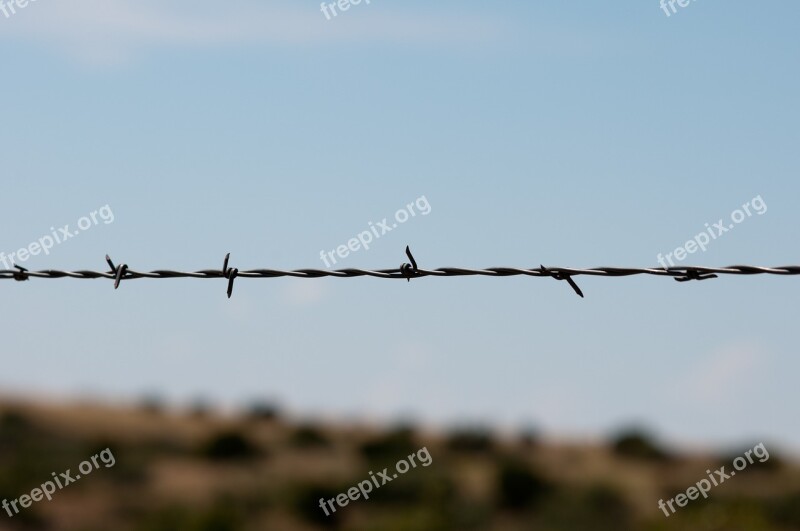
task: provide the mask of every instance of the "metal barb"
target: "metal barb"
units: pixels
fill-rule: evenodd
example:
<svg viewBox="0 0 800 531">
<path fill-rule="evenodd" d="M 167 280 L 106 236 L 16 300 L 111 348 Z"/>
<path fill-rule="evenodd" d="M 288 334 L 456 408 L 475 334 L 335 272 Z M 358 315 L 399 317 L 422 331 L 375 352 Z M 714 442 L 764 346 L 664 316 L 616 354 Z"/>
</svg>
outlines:
<svg viewBox="0 0 800 531">
<path fill-rule="evenodd" d="M 29 276 L 27 273 L 27 269 L 21 266 L 15 264 L 14 267 L 19 270 L 13 274 L 13 279 L 17 281 L 25 281 L 29 280 Z"/>
<path fill-rule="evenodd" d="M 542 274 L 550 276 L 557 280 L 565 280 L 571 287 L 575 292 L 578 295 L 582 298 L 584 298 L 584 294 L 580 288 L 571 277 L 571 275 L 563 273 L 560 273 L 550 270 L 542 265 L 540 263 L 540 270 Z"/>
<path fill-rule="evenodd" d="M 685 282 L 693 280 L 701 281 L 715 278 L 719 278 L 716 274 L 702 273 L 695 269 L 691 268 L 687 268 L 685 271 L 685 275 L 681 277 L 675 277 L 674 280 L 678 282 Z"/>
<path fill-rule="evenodd" d="M 121 281 L 125 276 L 128 270 L 127 264 L 122 264 L 116 267 L 113 262 L 108 255 L 105 256 L 106 260 L 115 276 L 114 289 L 118 289 Z"/>
<path fill-rule="evenodd" d="M 227 253 L 224 260 L 222 272 L 223 276 L 228 279 L 227 296 L 230 300 L 233 290 L 234 279 L 238 276 L 239 270 L 235 268 L 229 268 L 228 265 L 230 257 L 230 253 Z"/>
<path fill-rule="evenodd" d="M 404 276 L 410 283 L 411 278 L 419 275 L 418 267 L 416 261 L 413 256 L 410 250 L 410 246 L 407 246 L 405 252 L 411 263 L 412 264 L 404 263 L 400 265 L 400 271 Z"/>
</svg>

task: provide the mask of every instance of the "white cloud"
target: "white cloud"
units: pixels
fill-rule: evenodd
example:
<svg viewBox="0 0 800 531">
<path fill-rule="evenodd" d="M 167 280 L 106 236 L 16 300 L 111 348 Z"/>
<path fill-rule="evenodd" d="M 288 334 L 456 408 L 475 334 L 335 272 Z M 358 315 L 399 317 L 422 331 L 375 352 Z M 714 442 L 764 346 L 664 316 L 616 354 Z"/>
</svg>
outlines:
<svg viewBox="0 0 800 531">
<path fill-rule="evenodd" d="M 743 389 L 750 389 L 752 381 L 760 376 L 760 369 L 763 365 L 766 357 L 763 349 L 750 345 L 731 345 L 718 349 L 702 359 L 681 378 L 673 389 L 673 396 L 678 395 L 681 402 L 695 405 L 702 403 L 710 406 L 733 405 L 744 395 Z"/>
<path fill-rule="evenodd" d="M 317 2 L 292 3 L 278 2 L 188 2 L 181 0 L 158 2 L 150 0 L 79 0 L 67 2 L 52 0 L 38 0 L 9 18 L 0 20 L 0 38 L 42 43 L 81 60 L 93 63 L 116 63 L 131 59 L 143 53 L 167 47 L 206 47 L 256 44 L 291 45 L 316 45 L 343 42 L 375 42 L 421 44 L 436 42 L 481 42 L 504 34 L 499 24 L 486 18 L 453 11 L 418 9 L 411 15 L 391 7 L 363 3 L 331 20 L 326 20 Z"/>
<path fill-rule="evenodd" d="M 283 291 L 283 301 L 288 304 L 298 307 L 311 306 L 315 306 L 322 302 L 327 295 L 327 290 L 323 281 L 316 279 L 300 279 L 292 278 L 287 280 L 287 283 Z"/>
</svg>

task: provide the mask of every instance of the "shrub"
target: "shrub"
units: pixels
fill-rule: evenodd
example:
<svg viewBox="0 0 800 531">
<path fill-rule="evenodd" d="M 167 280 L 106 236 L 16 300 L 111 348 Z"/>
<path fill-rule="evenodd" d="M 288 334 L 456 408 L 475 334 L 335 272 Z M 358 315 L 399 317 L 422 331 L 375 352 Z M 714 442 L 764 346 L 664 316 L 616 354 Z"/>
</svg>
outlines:
<svg viewBox="0 0 800 531">
<path fill-rule="evenodd" d="M 406 457 L 417 450 L 412 428 L 402 427 L 394 430 L 382 436 L 377 437 L 361 445 L 361 452 L 368 461 L 372 462 L 390 463 Z"/>
<path fill-rule="evenodd" d="M 6 453 L 25 445 L 30 440 L 35 438 L 40 435 L 39 430 L 30 422 L 28 418 L 21 413 L 16 411 L 6 411 L 0 417 L 0 451 Z"/>
<path fill-rule="evenodd" d="M 594 485 L 583 488 L 573 488 L 560 490 L 543 508 L 540 515 L 540 521 L 547 529 L 590 529 L 594 531 L 629 531 L 634 529 L 634 513 L 631 507 L 618 491 L 605 485 Z M 680 529 L 693 529 L 687 525 L 681 525 Z"/>
<path fill-rule="evenodd" d="M 540 434 L 538 430 L 534 428 L 528 428 L 523 429 L 519 436 L 519 442 L 522 447 L 527 448 L 531 448 L 535 447 L 539 444 L 540 440 Z"/>
<path fill-rule="evenodd" d="M 182 506 L 169 506 L 148 514 L 143 519 L 135 528 L 139 531 L 236 531 L 241 530 L 244 522 L 242 515 L 228 504 L 217 501 L 212 507 L 199 509 Z"/>
<path fill-rule="evenodd" d="M 669 454 L 663 450 L 654 442 L 650 436 L 643 431 L 636 429 L 621 432 L 613 441 L 612 446 L 613 451 L 618 455 L 625 458 L 637 459 L 662 462 L 670 459 Z"/>
<path fill-rule="evenodd" d="M 330 446 L 330 442 L 326 435 L 319 429 L 312 425 L 304 425 L 297 428 L 292 435 L 290 439 L 290 445 L 300 448 L 313 448 L 326 447 Z"/>
<path fill-rule="evenodd" d="M 308 484 L 297 487 L 294 496 L 293 507 L 296 513 L 309 522 L 323 526 L 327 528 L 337 528 L 341 522 L 341 508 L 335 503 L 336 512 L 331 512 L 330 506 L 326 508 L 329 514 L 327 516 L 320 506 L 320 500 L 329 500 L 334 498 L 340 493 L 345 491 L 347 487 L 342 486 L 339 490 L 330 486 L 317 484 Z"/>
<path fill-rule="evenodd" d="M 268 421 L 277 420 L 280 416 L 280 409 L 276 404 L 263 401 L 258 401 L 251 404 L 248 408 L 247 413 L 247 417 L 252 420 Z"/>
<path fill-rule="evenodd" d="M 717 459 L 718 466 L 725 466 L 729 468 L 735 459 L 739 458 L 747 460 L 747 466 L 740 472 L 749 471 L 776 472 L 784 467 L 785 463 L 781 456 L 776 451 L 764 446 L 769 450 L 768 453 L 769 458 L 762 462 L 760 457 L 751 452 L 752 448 L 745 448 L 740 451 L 722 456 Z M 751 464 L 744 454 L 751 450 L 750 457 L 753 461 Z"/>
<path fill-rule="evenodd" d="M 207 418 L 213 413 L 213 409 L 210 403 L 204 399 L 200 398 L 192 401 L 189 407 L 189 413 L 192 417 L 197 418 Z"/>
<path fill-rule="evenodd" d="M 160 396 L 156 394 L 148 394 L 139 401 L 139 409 L 148 414 L 155 415 L 160 415 L 166 410 L 165 400 Z"/>
<path fill-rule="evenodd" d="M 491 433 L 488 429 L 478 428 L 462 428 L 452 432 L 449 436 L 447 442 L 447 447 L 451 450 L 457 452 L 480 453 L 487 453 L 492 451 L 494 447 L 494 442 Z"/>
<path fill-rule="evenodd" d="M 781 524 L 787 528 L 795 529 L 800 528 L 800 491 L 796 491 L 778 499 L 768 502 L 769 506 L 769 516 L 771 520 L 777 524 Z"/>
<path fill-rule="evenodd" d="M 207 458 L 217 461 L 227 461 L 246 460 L 255 457 L 259 453 L 254 445 L 245 437 L 239 433 L 230 431 L 218 434 L 210 439 L 205 445 L 203 449 L 203 453 Z"/>
<path fill-rule="evenodd" d="M 500 505 L 505 508 L 519 510 L 537 504 L 551 489 L 549 482 L 532 472 L 526 463 L 514 460 L 507 460 L 501 464 L 499 472 L 498 487 Z"/>
</svg>

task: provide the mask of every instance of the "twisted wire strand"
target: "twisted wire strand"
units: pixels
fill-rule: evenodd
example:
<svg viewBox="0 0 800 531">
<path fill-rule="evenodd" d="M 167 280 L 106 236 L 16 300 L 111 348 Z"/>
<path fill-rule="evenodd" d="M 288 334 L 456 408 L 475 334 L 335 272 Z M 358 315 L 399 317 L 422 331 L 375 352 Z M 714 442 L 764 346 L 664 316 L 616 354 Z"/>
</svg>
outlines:
<svg viewBox="0 0 800 531">
<path fill-rule="evenodd" d="M 267 269 L 240 270 L 235 276 L 243 278 L 277 278 L 281 277 L 310 278 L 334 277 L 339 278 L 368 277 L 387 279 L 402 279 L 428 277 L 445 277 L 478 276 L 499 277 L 522 276 L 561 278 L 580 276 L 621 277 L 641 275 L 663 276 L 694 279 L 698 275 L 800 275 L 800 265 L 772 267 L 765 267 L 745 265 L 733 265 L 725 267 L 703 267 L 695 266 L 660 268 L 634 268 L 612 267 L 579 268 L 559 267 L 529 268 L 493 267 L 482 269 L 447 267 L 432 269 L 417 268 L 410 272 L 403 267 L 391 269 L 369 270 L 351 268 L 335 270 L 309 269 L 289 270 Z M 118 273 L 114 270 L 105 272 L 85 270 L 73 271 L 51 270 L 30 271 L 20 270 L 0 270 L 0 280 L 25 280 L 35 278 L 115 279 Z M 161 269 L 147 272 L 126 268 L 121 280 L 149 279 L 190 278 L 206 279 L 229 278 L 224 270 L 207 269 L 192 272 Z"/>
<path fill-rule="evenodd" d="M 668 276 L 679 282 L 708 280 L 722 275 L 749 275 L 762 274 L 785 275 L 800 275 L 800 266 L 788 266 L 771 268 L 751 266 L 730 266 L 726 268 L 686 267 L 656 268 L 629 268 L 603 267 L 584 269 L 552 267 L 548 269 L 542 265 L 537 269 L 499 267 L 476 269 L 447 267 L 429 270 L 420 268 L 407 245 L 405 252 L 411 263 L 403 263 L 398 269 L 368 270 L 351 268 L 335 270 L 305 269 L 297 270 L 258 269 L 241 271 L 237 268 L 229 267 L 230 253 L 225 256 L 221 270 L 209 269 L 192 272 L 168 270 L 156 270 L 148 272 L 141 272 L 130 269 L 127 264 L 116 265 L 107 254 L 105 258 L 110 270 L 106 272 L 81 270 L 72 272 L 56 270 L 30 271 L 17 265 L 15 270 L 0 270 L 0 279 L 12 279 L 23 282 L 31 278 L 65 278 L 90 279 L 105 278 L 114 280 L 114 289 L 119 288 L 121 281 L 145 278 L 153 279 L 170 278 L 224 278 L 228 280 L 227 293 L 229 299 L 232 295 L 234 282 L 237 277 L 252 278 L 276 278 L 280 277 L 311 278 L 334 277 L 340 278 L 369 277 L 388 279 L 410 279 L 431 276 L 438 277 L 483 276 L 497 277 L 520 276 L 549 277 L 558 280 L 565 280 L 577 295 L 583 298 L 584 294 L 572 277 L 583 275 L 591 276 L 620 277 L 638 275 Z"/>
</svg>

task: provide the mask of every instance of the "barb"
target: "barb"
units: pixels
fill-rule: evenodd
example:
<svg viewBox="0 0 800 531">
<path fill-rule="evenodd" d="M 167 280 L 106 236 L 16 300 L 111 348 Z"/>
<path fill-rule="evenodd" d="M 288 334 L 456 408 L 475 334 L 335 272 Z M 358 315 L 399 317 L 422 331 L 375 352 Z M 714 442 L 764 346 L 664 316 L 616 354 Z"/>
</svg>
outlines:
<svg viewBox="0 0 800 531">
<path fill-rule="evenodd" d="M 227 297 L 230 299 L 232 295 L 233 289 L 234 279 L 239 275 L 239 270 L 235 268 L 229 268 L 228 265 L 230 257 L 230 253 L 225 255 L 222 271 L 222 276 L 228 279 Z"/>
<path fill-rule="evenodd" d="M 711 279 L 719 277 L 715 274 L 705 274 L 700 272 L 695 268 L 686 268 L 686 275 L 682 277 L 676 277 L 675 280 L 679 282 L 685 282 L 693 280 L 698 280 L 698 281 Z"/>
<path fill-rule="evenodd" d="M 132 270 L 125 263 L 115 266 L 109 257 L 105 258 L 111 270 L 107 272 L 81 270 L 77 271 L 48 270 L 30 271 L 18 266 L 11 270 L 0 270 L 0 280 L 27 280 L 35 278 L 51 279 L 64 278 L 87 279 L 110 279 L 114 281 L 114 287 L 118 288 L 121 280 L 188 278 L 211 279 L 225 278 L 228 282 L 228 298 L 232 294 L 234 278 L 270 278 L 289 277 L 306 279 L 329 277 L 339 278 L 370 277 L 384 279 L 406 279 L 428 277 L 448 277 L 477 276 L 500 277 L 523 276 L 553 278 L 567 281 L 575 292 L 583 298 L 583 293 L 572 278 L 576 276 L 621 277 L 644 275 L 670 277 L 679 282 L 708 280 L 723 275 L 776 275 L 793 276 L 800 275 L 800 265 L 765 267 L 745 265 L 736 265 L 725 267 L 694 267 L 645 268 L 600 267 L 590 268 L 541 267 L 533 268 L 494 267 L 482 269 L 443 267 L 435 269 L 423 269 L 418 267 L 415 259 L 407 246 L 406 253 L 412 264 L 404 264 L 394 269 L 367 270 L 354 268 L 335 270 L 305 269 L 295 270 L 262 269 L 242 270 L 228 267 L 229 255 L 225 258 L 223 269 L 210 269 L 191 272 L 171 270 L 157 270 L 146 272 Z"/>
<path fill-rule="evenodd" d="M 411 263 L 410 264 L 406 263 L 401 264 L 400 270 L 409 283 L 411 278 L 417 276 L 419 269 L 415 259 L 412 254 L 409 246 L 406 246 L 405 252 Z"/>
<path fill-rule="evenodd" d="M 18 265 L 13 266 L 18 270 L 16 272 L 12 272 L 13 274 L 13 279 L 19 281 L 24 281 L 28 280 L 27 269 Z"/>
<path fill-rule="evenodd" d="M 547 274 L 557 280 L 566 280 L 568 283 L 576 293 L 578 295 L 582 298 L 584 298 L 584 294 L 577 284 L 572 279 L 570 274 L 555 272 L 551 272 L 546 268 L 542 265 L 540 265 L 540 272 Z"/>
<path fill-rule="evenodd" d="M 111 273 L 115 280 L 114 287 L 115 291 L 119 286 L 121 281 L 125 276 L 128 270 L 128 266 L 126 264 L 122 264 L 118 266 L 115 266 L 109 255 L 106 255 L 105 259 L 111 269 Z"/>
</svg>

